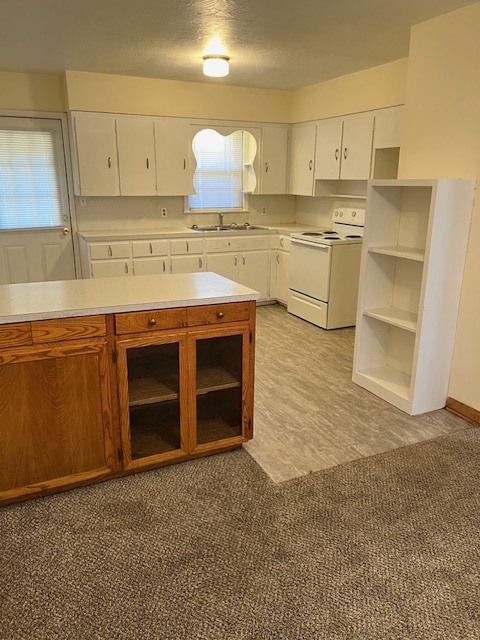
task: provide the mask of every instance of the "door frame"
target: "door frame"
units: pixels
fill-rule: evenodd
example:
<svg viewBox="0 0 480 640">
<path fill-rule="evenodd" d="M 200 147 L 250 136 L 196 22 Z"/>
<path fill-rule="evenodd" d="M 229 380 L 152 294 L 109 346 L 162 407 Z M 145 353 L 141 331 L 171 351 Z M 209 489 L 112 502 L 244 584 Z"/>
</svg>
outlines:
<svg viewBox="0 0 480 640">
<path fill-rule="evenodd" d="M 61 126 L 63 153 L 64 151 L 68 209 L 72 238 L 74 269 L 76 279 L 82 278 L 79 241 L 78 240 L 78 230 L 73 185 L 73 174 L 71 160 L 70 137 L 67 116 L 66 112 L 52 112 L 4 110 L 0 109 L 0 117 L 9 117 L 37 119 L 58 120 Z"/>
</svg>

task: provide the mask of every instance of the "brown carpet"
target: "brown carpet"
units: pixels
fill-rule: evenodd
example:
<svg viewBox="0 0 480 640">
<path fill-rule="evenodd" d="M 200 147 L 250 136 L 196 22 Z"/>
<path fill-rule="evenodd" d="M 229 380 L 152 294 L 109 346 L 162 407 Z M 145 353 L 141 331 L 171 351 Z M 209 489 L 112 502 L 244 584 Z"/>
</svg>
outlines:
<svg viewBox="0 0 480 640">
<path fill-rule="evenodd" d="M 480 638 L 479 568 L 480 522 L 480 429 L 470 428 L 451 435 L 322 471 L 275 486 L 244 450 L 183 464 L 1 509 L 0 638 L 4 640 L 201 640 L 354 640 L 358 639 L 467 640 Z"/>
</svg>

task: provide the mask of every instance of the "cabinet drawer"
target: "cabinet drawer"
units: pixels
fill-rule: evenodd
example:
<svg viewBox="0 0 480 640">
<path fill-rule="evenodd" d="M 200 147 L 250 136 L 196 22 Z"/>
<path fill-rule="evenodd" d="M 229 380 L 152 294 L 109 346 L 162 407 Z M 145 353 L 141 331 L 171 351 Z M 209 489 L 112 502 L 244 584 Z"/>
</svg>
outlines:
<svg viewBox="0 0 480 640">
<path fill-rule="evenodd" d="M 206 325 L 224 323 L 248 320 L 249 316 L 249 302 L 243 303 L 229 303 L 217 305 L 212 305 L 187 308 L 187 322 L 188 326 Z"/>
<path fill-rule="evenodd" d="M 15 323 L 0 325 L 0 347 L 5 347 L 23 345 L 31 345 L 32 341 L 31 322 L 25 322 L 23 323 Z"/>
<path fill-rule="evenodd" d="M 170 249 L 171 255 L 182 255 L 196 253 L 196 254 L 204 252 L 204 239 L 186 239 L 170 240 Z"/>
<path fill-rule="evenodd" d="M 90 245 L 90 256 L 92 260 L 114 258 L 128 258 L 131 254 L 131 246 L 130 242 L 113 242 L 109 243 L 95 243 Z"/>
<path fill-rule="evenodd" d="M 123 334 L 186 327 L 186 309 L 182 308 L 175 308 L 173 309 L 165 309 L 142 312 L 135 312 L 119 314 L 115 314 L 115 322 L 116 334 Z"/>
<path fill-rule="evenodd" d="M 101 337 L 106 335 L 106 323 L 104 314 L 97 316 L 89 316 L 70 318 L 64 318 L 40 321 L 33 322 L 31 326 L 33 344 L 47 342 L 96 337 Z"/>
<path fill-rule="evenodd" d="M 149 241 L 135 241 L 132 243 L 133 257 L 135 258 L 139 257 L 158 256 L 163 256 L 168 255 L 169 249 L 168 244 L 168 240 L 153 240 Z"/>
</svg>

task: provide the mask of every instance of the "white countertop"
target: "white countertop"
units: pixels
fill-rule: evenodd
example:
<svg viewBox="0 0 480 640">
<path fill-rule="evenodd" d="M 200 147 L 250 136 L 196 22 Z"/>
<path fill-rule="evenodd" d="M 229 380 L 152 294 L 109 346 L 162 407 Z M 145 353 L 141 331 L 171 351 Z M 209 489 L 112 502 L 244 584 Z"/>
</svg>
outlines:
<svg viewBox="0 0 480 640">
<path fill-rule="evenodd" d="M 255 300 L 259 298 L 258 292 L 211 272 L 198 273 L 71 280 L 50 282 L 25 283 L 0 286 L 0 324 L 16 322 L 109 313 L 146 310 Z"/>
<path fill-rule="evenodd" d="M 320 229 L 315 226 L 293 222 L 291 223 L 281 223 L 260 225 L 261 229 L 242 230 L 212 231 L 199 232 L 187 227 L 170 227 L 155 229 L 147 229 L 140 231 L 136 229 L 105 230 L 85 231 L 79 231 L 78 234 L 86 240 L 91 241 L 132 240 L 136 240 L 158 238 L 171 238 L 192 237 L 203 238 L 207 237 L 239 235 L 247 237 L 252 235 L 284 233 L 287 234 Z"/>
</svg>

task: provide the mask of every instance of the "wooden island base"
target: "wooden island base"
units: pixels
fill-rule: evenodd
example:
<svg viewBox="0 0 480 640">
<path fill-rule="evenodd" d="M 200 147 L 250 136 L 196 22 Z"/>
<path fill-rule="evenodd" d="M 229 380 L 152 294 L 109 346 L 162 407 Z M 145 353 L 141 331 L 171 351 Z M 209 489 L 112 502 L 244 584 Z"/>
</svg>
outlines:
<svg viewBox="0 0 480 640">
<path fill-rule="evenodd" d="M 0 324 L 0 504 L 4 505 L 153 468 L 230 450 L 240 446 L 253 436 L 253 405 L 255 302 L 256 293 L 213 274 L 184 274 L 194 276 L 212 276 L 218 286 L 233 286 L 244 295 L 217 296 L 222 302 L 134 311 L 125 311 L 63 317 L 36 319 Z"/>
</svg>

